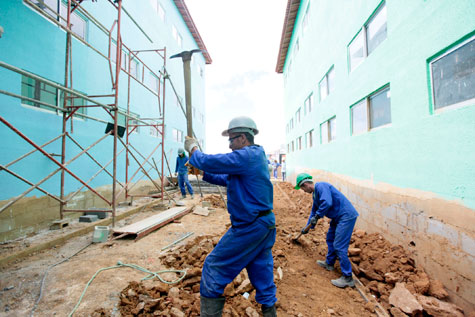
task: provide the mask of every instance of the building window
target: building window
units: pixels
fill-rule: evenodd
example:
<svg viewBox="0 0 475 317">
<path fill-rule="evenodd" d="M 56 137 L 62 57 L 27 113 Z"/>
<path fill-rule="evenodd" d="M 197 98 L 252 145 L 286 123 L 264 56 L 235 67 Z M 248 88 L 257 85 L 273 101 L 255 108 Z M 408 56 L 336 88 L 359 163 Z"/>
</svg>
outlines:
<svg viewBox="0 0 475 317">
<path fill-rule="evenodd" d="M 295 150 L 295 144 L 293 140 L 291 143 L 291 151 L 294 152 Z"/>
<path fill-rule="evenodd" d="M 133 133 L 140 133 L 140 122 L 136 119 L 131 118 L 129 121 L 132 126 L 132 128 L 136 128 L 133 131 Z M 130 115 L 131 115 L 136 118 L 139 118 L 139 115 L 130 113 Z"/>
<path fill-rule="evenodd" d="M 324 144 L 328 143 L 336 139 L 336 117 L 333 117 L 320 125 L 321 135 L 321 143 Z"/>
<path fill-rule="evenodd" d="M 475 36 L 474 36 L 430 62 L 430 66 L 432 81 L 432 93 L 434 105 L 434 109 L 438 109 L 449 106 L 456 105 L 461 106 L 471 104 L 475 104 Z"/>
<path fill-rule="evenodd" d="M 305 134 L 306 146 L 306 148 L 311 148 L 313 145 L 313 131 L 315 130 L 311 130 Z"/>
<path fill-rule="evenodd" d="M 320 81 L 319 85 L 320 97 L 320 101 L 324 100 L 330 93 L 334 89 L 335 73 L 333 65 L 330 70 L 325 74 L 324 78 Z"/>
<path fill-rule="evenodd" d="M 307 98 L 304 103 L 304 114 L 310 113 L 312 111 L 313 103 L 313 93 L 311 93 Z"/>
<path fill-rule="evenodd" d="M 287 153 L 291 152 L 290 151 L 290 144 L 287 144 Z"/>
<path fill-rule="evenodd" d="M 177 29 L 173 24 L 172 29 L 172 33 L 173 37 L 176 41 L 179 47 L 182 47 L 182 38 Z"/>
<path fill-rule="evenodd" d="M 349 46 L 350 71 L 353 71 L 356 67 L 362 63 L 364 59 L 376 49 L 387 37 L 387 10 L 385 2 L 383 2 L 373 15 L 358 33 Z"/>
<path fill-rule="evenodd" d="M 158 6 L 157 11 L 159 15 L 163 22 L 164 20 L 165 22 L 165 11 L 163 7 L 160 2 L 158 2 Z"/>
<path fill-rule="evenodd" d="M 302 138 L 301 136 L 297 138 L 296 141 L 296 150 L 301 150 L 302 148 Z"/>
<path fill-rule="evenodd" d="M 299 108 L 296 113 L 295 116 L 295 120 L 296 124 L 300 123 L 301 121 L 301 108 Z"/>
<path fill-rule="evenodd" d="M 158 92 L 159 86 L 159 81 L 158 77 L 156 77 L 153 73 L 149 71 L 148 74 L 149 74 L 147 78 L 147 86 L 151 89 L 156 92 Z"/>
<path fill-rule="evenodd" d="M 67 24 L 67 5 L 57 0 L 31 0 L 34 4 L 60 23 L 61 25 L 66 26 Z M 76 12 L 71 13 L 71 28 L 72 32 L 85 41 L 86 39 L 87 21 L 80 15 Z"/>
<path fill-rule="evenodd" d="M 64 101 L 64 94 L 61 90 L 54 87 L 45 83 L 41 82 L 29 77 L 22 75 L 21 88 L 21 95 L 25 97 L 37 100 L 44 103 L 50 104 L 50 105 L 62 108 Z M 22 100 L 22 104 L 31 106 L 50 111 L 58 114 L 61 112 L 53 107 L 38 103 L 26 100 Z M 85 106 L 85 100 L 81 98 L 72 98 L 74 106 Z M 84 107 L 76 109 L 74 117 L 77 114 L 86 114 L 86 109 L 88 109 Z M 72 104 L 69 101 L 68 104 Z"/>
<path fill-rule="evenodd" d="M 390 88 L 386 87 L 372 94 L 350 108 L 351 114 L 352 134 L 358 134 L 369 130 L 378 127 L 391 123 Z"/>
<path fill-rule="evenodd" d="M 299 38 L 297 38 L 297 40 L 295 42 L 294 55 L 296 55 L 298 53 L 300 45 L 299 40 Z"/>
<path fill-rule="evenodd" d="M 150 135 L 157 138 L 160 137 L 160 133 L 159 131 L 160 127 L 156 126 L 150 126 Z M 156 122 L 154 122 L 154 124 L 159 124 Z"/>
<path fill-rule="evenodd" d="M 173 140 L 176 142 L 183 142 L 183 131 L 179 130 L 174 128 L 172 132 L 173 134 Z"/>
<path fill-rule="evenodd" d="M 136 79 L 138 80 L 139 78 L 139 62 L 137 60 L 133 59 L 130 62 L 130 75 Z"/>
<path fill-rule="evenodd" d="M 305 13 L 302 24 L 302 34 L 304 34 L 308 27 L 309 21 L 309 9 L 310 5 L 308 5 L 306 10 Z"/>
<path fill-rule="evenodd" d="M 110 47 L 110 54 L 111 62 L 116 63 L 116 57 L 117 51 L 116 53 L 117 48 L 116 43 L 113 41 L 112 40 Z M 124 51 L 122 51 L 121 64 L 121 68 L 125 70 L 128 68 L 126 68 L 128 56 L 126 52 Z"/>
<path fill-rule="evenodd" d="M 293 117 L 290 121 L 290 129 L 291 131 L 294 127 Z"/>
</svg>

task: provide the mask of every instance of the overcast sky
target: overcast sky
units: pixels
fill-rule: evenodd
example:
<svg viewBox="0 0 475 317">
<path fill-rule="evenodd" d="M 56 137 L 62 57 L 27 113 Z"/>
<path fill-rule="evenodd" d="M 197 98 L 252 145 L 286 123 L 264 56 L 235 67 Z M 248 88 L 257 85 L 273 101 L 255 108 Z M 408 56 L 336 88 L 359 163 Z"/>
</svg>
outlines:
<svg viewBox="0 0 475 317">
<path fill-rule="evenodd" d="M 221 136 L 221 132 L 226 129 L 229 122 L 235 116 L 247 115 L 255 120 L 260 132 L 255 139 L 256 143 L 264 146 L 267 153 L 277 150 L 284 143 L 283 94 L 283 76 L 275 73 L 275 69 L 287 0 L 185 0 L 188 8 L 213 60 L 212 64 L 206 66 L 206 153 L 229 153 L 227 138 Z"/>
</svg>

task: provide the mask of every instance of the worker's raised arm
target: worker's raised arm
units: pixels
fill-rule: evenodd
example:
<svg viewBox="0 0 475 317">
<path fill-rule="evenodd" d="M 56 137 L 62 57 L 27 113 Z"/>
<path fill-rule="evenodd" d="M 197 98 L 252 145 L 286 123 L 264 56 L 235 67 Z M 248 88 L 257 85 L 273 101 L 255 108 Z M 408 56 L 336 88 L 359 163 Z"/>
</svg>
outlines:
<svg viewBox="0 0 475 317">
<path fill-rule="evenodd" d="M 189 161 L 191 165 L 192 165 L 205 172 L 208 172 L 214 174 L 244 174 L 249 172 L 249 164 L 250 158 L 247 148 L 242 149 L 233 151 L 233 152 L 225 154 L 216 154 L 212 155 L 208 154 L 205 154 L 198 150 L 194 151 Z"/>
<path fill-rule="evenodd" d="M 227 179 L 228 175 L 224 174 L 214 174 L 207 172 L 205 172 L 203 176 L 203 180 L 207 182 L 212 184 L 226 187 L 227 185 Z"/>
</svg>

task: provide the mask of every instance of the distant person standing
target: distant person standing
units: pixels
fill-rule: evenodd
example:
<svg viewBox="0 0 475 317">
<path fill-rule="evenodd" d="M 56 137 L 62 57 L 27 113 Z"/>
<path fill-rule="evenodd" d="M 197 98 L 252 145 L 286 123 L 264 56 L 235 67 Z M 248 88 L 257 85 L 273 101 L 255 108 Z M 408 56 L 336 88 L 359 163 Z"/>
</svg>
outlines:
<svg viewBox="0 0 475 317">
<path fill-rule="evenodd" d="M 194 198 L 193 191 L 193 189 L 188 179 L 188 168 L 184 165 L 188 162 L 188 158 L 185 154 L 185 152 L 183 148 L 179 148 L 178 151 L 178 156 L 176 162 L 176 167 L 175 171 L 178 175 L 178 183 L 182 194 L 182 198 L 186 198 L 186 195 L 185 184 L 192 199 Z"/>
<path fill-rule="evenodd" d="M 277 179 L 278 169 L 281 165 L 276 161 L 278 160 L 274 160 L 273 166 L 273 170 L 274 178 Z"/>
<path fill-rule="evenodd" d="M 285 158 L 282 162 L 281 168 L 282 180 L 285 181 L 286 173 L 286 165 Z"/>
</svg>

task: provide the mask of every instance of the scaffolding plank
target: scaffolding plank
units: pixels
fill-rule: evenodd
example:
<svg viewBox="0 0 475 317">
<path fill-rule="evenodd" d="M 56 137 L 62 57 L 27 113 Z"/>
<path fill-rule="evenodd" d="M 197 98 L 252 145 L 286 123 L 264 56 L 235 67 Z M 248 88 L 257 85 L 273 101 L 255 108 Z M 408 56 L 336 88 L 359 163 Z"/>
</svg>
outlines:
<svg viewBox="0 0 475 317">
<path fill-rule="evenodd" d="M 184 207 L 174 207 L 158 214 L 147 218 L 137 222 L 114 230 L 112 235 L 117 238 L 121 238 L 126 236 L 130 236 L 135 237 L 135 240 L 137 240 L 152 232 L 170 222 L 174 221 L 174 220 L 183 216 L 191 211 L 191 209 Z"/>
</svg>

